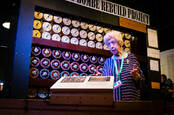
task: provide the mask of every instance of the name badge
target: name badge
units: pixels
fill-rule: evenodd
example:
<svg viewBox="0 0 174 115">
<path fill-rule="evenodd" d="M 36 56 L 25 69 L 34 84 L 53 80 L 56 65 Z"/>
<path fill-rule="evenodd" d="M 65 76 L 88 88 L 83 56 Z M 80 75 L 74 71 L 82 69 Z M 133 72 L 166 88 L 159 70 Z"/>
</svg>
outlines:
<svg viewBox="0 0 174 115">
<path fill-rule="evenodd" d="M 114 82 L 114 88 L 117 88 L 121 86 L 122 84 L 120 80 L 118 80 L 118 82 L 117 80 L 115 84 Z"/>
</svg>

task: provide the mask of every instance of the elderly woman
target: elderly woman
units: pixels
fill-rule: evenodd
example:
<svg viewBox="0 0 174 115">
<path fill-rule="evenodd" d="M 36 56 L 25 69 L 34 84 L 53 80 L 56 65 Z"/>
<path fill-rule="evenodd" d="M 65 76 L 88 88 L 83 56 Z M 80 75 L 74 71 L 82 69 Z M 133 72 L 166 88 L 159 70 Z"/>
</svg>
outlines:
<svg viewBox="0 0 174 115">
<path fill-rule="evenodd" d="M 113 55 L 112 57 L 106 59 L 106 61 L 105 61 L 102 74 L 105 76 L 114 76 L 114 83 L 113 96 L 115 101 L 124 100 L 137 100 L 140 98 L 140 94 L 138 92 L 138 87 L 140 80 L 144 79 L 144 77 L 141 70 L 140 69 L 138 61 L 137 61 L 135 56 L 132 54 L 128 54 L 127 52 L 123 51 L 122 46 L 123 41 L 121 33 L 117 31 L 111 31 L 104 36 L 104 42 L 108 47 Z"/>
</svg>

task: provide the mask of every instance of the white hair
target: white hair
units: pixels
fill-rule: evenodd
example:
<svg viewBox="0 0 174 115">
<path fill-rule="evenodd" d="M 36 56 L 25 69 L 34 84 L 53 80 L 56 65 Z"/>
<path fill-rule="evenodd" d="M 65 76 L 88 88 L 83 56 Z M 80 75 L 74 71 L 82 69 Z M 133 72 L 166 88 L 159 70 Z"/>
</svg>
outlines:
<svg viewBox="0 0 174 115">
<path fill-rule="evenodd" d="M 111 31 L 107 33 L 106 34 L 104 37 L 104 42 L 107 46 L 107 42 L 111 39 L 116 39 L 118 42 L 120 46 L 121 46 L 121 45 L 123 42 L 122 36 L 121 32 L 114 30 Z"/>
</svg>

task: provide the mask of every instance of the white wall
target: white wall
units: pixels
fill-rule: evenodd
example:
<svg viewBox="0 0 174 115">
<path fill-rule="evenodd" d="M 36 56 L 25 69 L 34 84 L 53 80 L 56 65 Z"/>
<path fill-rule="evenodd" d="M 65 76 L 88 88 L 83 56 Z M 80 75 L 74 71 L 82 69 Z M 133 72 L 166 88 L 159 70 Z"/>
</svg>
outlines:
<svg viewBox="0 0 174 115">
<path fill-rule="evenodd" d="M 161 70 L 161 74 L 166 74 L 168 78 L 171 78 L 174 83 L 174 49 L 169 49 L 171 50 L 168 50 L 160 52 L 160 58 Z"/>
</svg>

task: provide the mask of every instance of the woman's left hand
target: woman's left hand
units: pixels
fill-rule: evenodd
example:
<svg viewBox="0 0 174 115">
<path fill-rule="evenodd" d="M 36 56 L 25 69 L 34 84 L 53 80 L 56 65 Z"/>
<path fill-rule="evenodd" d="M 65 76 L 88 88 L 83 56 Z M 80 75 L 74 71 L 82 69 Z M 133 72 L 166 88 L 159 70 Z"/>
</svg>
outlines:
<svg viewBox="0 0 174 115">
<path fill-rule="evenodd" d="M 139 73 L 140 69 L 139 66 L 138 68 L 136 64 L 133 65 L 133 70 L 131 70 L 131 75 L 134 77 L 135 81 L 138 81 L 141 77 Z"/>
</svg>

